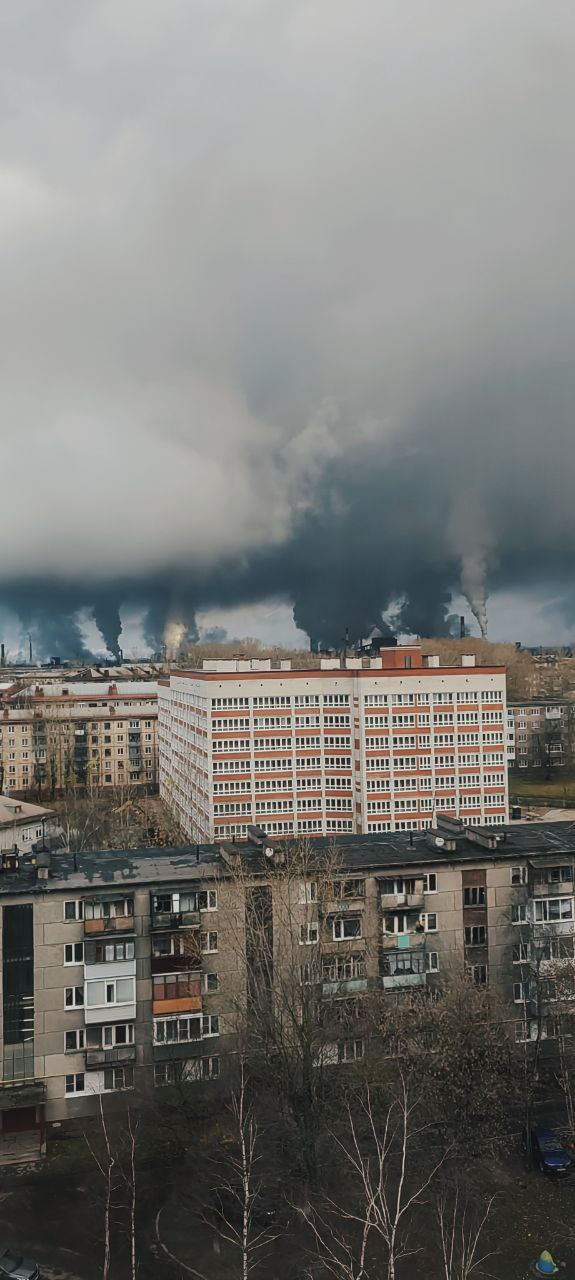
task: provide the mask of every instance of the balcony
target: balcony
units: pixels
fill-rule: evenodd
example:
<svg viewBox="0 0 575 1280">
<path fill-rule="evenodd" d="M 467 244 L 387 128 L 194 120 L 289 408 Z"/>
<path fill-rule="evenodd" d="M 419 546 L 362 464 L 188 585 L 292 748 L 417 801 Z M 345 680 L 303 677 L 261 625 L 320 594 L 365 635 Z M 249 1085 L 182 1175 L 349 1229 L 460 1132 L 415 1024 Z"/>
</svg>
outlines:
<svg viewBox="0 0 575 1280">
<path fill-rule="evenodd" d="M 167 955 L 152 955 L 151 968 L 152 975 L 188 973 L 192 970 L 197 970 L 194 976 L 200 977 L 200 954 L 195 948 L 187 954 Z"/>
<path fill-rule="evenodd" d="M 159 910 L 152 907 L 152 914 L 151 923 L 152 929 L 164 930 L 178 930 L 188 928 L 199 928 L 200 924 L 200 912 L 195 910 L 193 911 L 189 910 L 177 912 Z"/>
<path fill-rule="evenodd" d="M 394 989 L 425 986 L 427 978 L 426 972 L 409 972 L 405 971 L 381 976 L 381 984 L 384 989 Z"/>
<path fill-rule="evenodd" d="M 380 957 L 380 976 L 381 984 L 384 989 L 392 989 L 419 986 L 425 986 L 427 977 L 424 952 L 422 948 L 404 949 L 400 948 L 396 950 L 389 950 Z"/>
<path fill-rule="evenodd" d="M 135 1045 L 120 1045 L 109 1048 L 99 1048 L 87 1046 L 85 1053 L 85 1063 L 87 1069 L 94 1069 L 114 1065 L 134 1062 L 136 1058 L 136 1050 Z"/>
<path fill-rule="evenodd" d="M 0 1111 L 43 1105 L 46 1098 L 46 1081 L 38 1079 L 25 1079 L 0 1082 Z"/>
<path fill-rule="evenodd" d="M 152 1005 L 154 1015 L 164 1015 L 196 1012 L 201 1013 L 202 1008 L 201 985 L 201 978 L 199 973 L 195 972 L 180 975 L 167 974 L 153 978 Z"/>
<path fill-rule="evenodd" d="M 426 942 L 426 934 L 422 931 L 411 931 L 402 934 L 392 933 L 384 934 L 382 940 L 383 949 L 387 951 L 421 951 L 425 948 Z"/>
<path fill-rule="evenodd" d="M 129 933 L 134 932 L 135 921 L 133 915 L 129 916 L 108 917 L 103 917 L 84 920 L 84 932 L 85 936 L 92 936 L 122 933 Z"/>
<path fill-rule="evenodd" d="M 573 877 L 569 880 L 565 881 L 551 881 L 547 883 L 538 881 L 535 881 L 532 888 L 533 896 L 538 898 L 545 897 L 550 897 L 569 896 L 573 895 Z"/>
<path fill-rule="evenodd" d="M 322 981 L 322 996 L 326 997 L 351 994 L 358 992 L 365 992 L 368 988 L 368 977 L 363 977 L 335 979 L 332 981 Z"/>
<path fill-rule="evenodd" d="M 424 909 L 425 905 L 425 898 L 423 889 L 412 892 L 408 892 L 393 894 L 386 894 L 382 893 L 380 896 L 380 903 L 382 911 L 390 911 L 401 910 L 405 911 L 414 910 L 420 911 Z"/>
</svg>

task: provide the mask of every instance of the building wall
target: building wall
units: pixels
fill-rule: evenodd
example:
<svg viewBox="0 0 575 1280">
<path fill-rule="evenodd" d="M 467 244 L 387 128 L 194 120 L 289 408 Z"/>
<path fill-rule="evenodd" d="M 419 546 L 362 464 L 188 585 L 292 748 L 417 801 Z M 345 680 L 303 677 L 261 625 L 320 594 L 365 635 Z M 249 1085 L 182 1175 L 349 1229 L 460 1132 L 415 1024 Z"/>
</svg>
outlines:
<svg viewBox="0 0 575 1280">
<path fill-rule="evenodd" d="M 508 817 L 506 692 L 503 668 L 382 667 L 381 658 L 378 666 L 346 668 L 278 672 L 245 663 L 221 663 L 222 669 L 173 674 L 168 684 L 159 686 L 159 778 L 162 797 L 191 840 L 245 837 L 249 824 L 263 824 L 271 836 L 415 830 L 432 827 L 435 810 L 450 811 L 478 825 L 501 825 Z M 398 664 L 400 648 L 390 651 Z"/>
<path fill-rule="evenodd" d="M 157 723 L 157 685 L 152 682 L 123 682 L 117 685 L 32 686 L 7 693 L 0 701 L 0 789 L 11 795 L 52 794 L 74 782 L 110 788 L 129 786 L 154 788 L 157 784 L 158 768 Z"/>
<path fill-rule="evenodd" d="M 546 770 L 570 766 L 573 761 L 574 734 L 573 708 L 568 702 L 527 702 L 511 705 L 509 709 L 513 719 L 515 747 L 512 766 L 518 769 L 539 769 Z"/>
<path fill-rule="evenodd" d="M 537 903 L 559 897 L 566 903 L 564 919 L 544 925 L 545 940 L 561 936 L 564 944 L 574 946 L 574 852 L 556 854 L 563 879 L 541 887 L 536 876 L 551 874 L 548 855 L 538 873 L 536 856 L 505 859 L 478 844 L 476 858 L 459 859 L 457 850 L 422 858 L 390 866 L 383 846 L 381 864 L 364 869 L 333 859 L 320 880 L 289 878 L 283 873 L 234 871 L 233 855 L 223 866 L 215 849 L 213 864 L 207 864 L 187 881 L 172 881 L 169 870 L 155 882 L 44 891 L 1 897 L 0 944 L 4 949 L 3 927 L 6 907 L 31 904 L 33 911 L 33 1076 L 46 1087 L 46 1118 L 50 1122 L 89 1113 L 99 1092 L 119 1093 L 125 1088 L 155 1089 L 183 1064 L 210 1080 L 235 1046 L 237 1030 L 245 1015 L 250 967 L 258 962 L 245 927 L 249 894 L 265 890 L 271 898 L 273 989 L 280 992 L 293 974 L 299 983 L 305 964 L 311 965 L 309 981 L 320 981 L 327 1001 L 380 990 L 384 999 L 468 971 L 479 984 L 489 984 L 505 1001 L 510 1027 L 527 1036 L 534 1021 L 532 969 Z M 132 1025 L 134 1052 L 122 1062 L 134 1075 L 120 1079 L 108 1075 L 123 1061 L 87 1063 L 88 1039 L 107 1030 Z M 88 1003 L 88 985 L 103 978 L 106 983 L 135 977 L 134 1007 L 111 1005 L 96 1009 Z M 93 906 L 121 898 L 134 901 L 129 926 L 95 934 L 88 922 Z M 195 1018 L 194 1039 L 156 1042 L 158 1022 L 178 1022 Z M 95 960 L 89 945 L 109 946 L 133 941 L 134 953 L 131 957 Z M 11 1085 L 13 1046 L 2 1043 L 4 1087 Z M 66 1032 L 83 1033 L 83 1043 L 66 1048 Z M 187 894 L 199 894 L 209 906 L 187 907 Z M 166 975 L 174 971 L 186 990 L 166 986 Z M 66 988 L 79 992 L 79 1004 L 67 1004 Z M 528 948 L 520 963 L 513 956 L 520 940 Z M 355 935 L 344 934 L 343 922 L 358 921 Z M 67 1077 L 79 1083 L 79 1092 L 67 1093 Z M 516 983 L 525 983 L 525 998 L 516 999 Z M 73 919 L 65 904 L 82 902 Z M 526 919 L 513 922 L 513 907 L 521 909 Z M 218 974 L 218 988 L 212 991 L 207 975 Z M 166 953 L 168 940 L 184 950 Z M 169 968 L 175 955 L 179 956 L 177 971 Z M 346 882 L 345 894 L 332 886 Z"/>
</svg>

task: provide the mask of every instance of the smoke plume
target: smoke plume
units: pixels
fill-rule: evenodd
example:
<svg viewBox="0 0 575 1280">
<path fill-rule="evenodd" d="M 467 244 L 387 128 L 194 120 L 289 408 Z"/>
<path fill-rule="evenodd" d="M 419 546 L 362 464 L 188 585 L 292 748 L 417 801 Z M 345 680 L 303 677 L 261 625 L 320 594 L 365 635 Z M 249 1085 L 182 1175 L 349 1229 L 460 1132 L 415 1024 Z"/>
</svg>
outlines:
<svg viewBox="0 0 575 1280">
<path fill-rule="evenodd" d="M 564 616 L 575 620 L 574 380 L 575 260 L 572 250 L 575 9 L 566 4 L 488 0 L 474 7 L 443 0 L 358 0 L 218 0 L 139 0 L 136 24 L 132 0 L 38 3 L 21 0 L 0 14 L 0 47 L 6 66 L 0 147 L 0 414 L 2 441 L 0 604 L 18 616 L 24 646 L 30 633 L 38 657 L 87 655 L 80 617 L 93 616 L 109 655 L 120 656 L 123 611 L 139 610 L 148 647 L 173 651 L 197 634 L 197 611 L 274 599 L 290 602 L 297 624 L 316 640 L 339 645 L 348 629 L 354 640 L 389 615 L 395 628 L 438 633 L 449 629 L 452 597 L 464 592 L 483 634 L 490 592 L 519 588 L 533 596 L 551 586 Z"/>
</svg>

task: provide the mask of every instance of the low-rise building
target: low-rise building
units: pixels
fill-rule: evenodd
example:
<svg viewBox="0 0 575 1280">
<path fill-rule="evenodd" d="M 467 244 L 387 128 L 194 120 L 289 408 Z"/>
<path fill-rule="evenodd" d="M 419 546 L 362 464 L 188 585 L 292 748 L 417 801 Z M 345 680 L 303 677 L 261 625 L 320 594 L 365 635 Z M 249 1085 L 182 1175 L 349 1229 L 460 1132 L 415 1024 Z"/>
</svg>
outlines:
<svg viewBox="0 0 575 1280">
<path fill-rule="evenodd" d="M 542 963 L 575 955 L 575 834 L 567 824 L 519 826 L 507 830 L 471 827 L 442 814 L 433 831 L 316 838 L 305 843 L 305 863 L 288 863 L 289 848 L 255 827 L 244 845 L 223 843 L 179 849 L 75 853 L 3 859 L 0 880 L 2 972 L 2 1083 L 0 1087 L 0 1139 L 27 1127 L 42 1135 L 48 1125 L 92 1113 L 100 1095 L 138 1089 L 145 1093 L 177 1079 L 215 1081 L 222 1077 L 243 1018 L 249 1017 L 254 979 L 266 973 L 266 947 L 276 967 L 266 995 L 272 1003 L 285 984 L 286 966 L 295 955 L 294 983 L 312 983 L 331 1010 L 375 990 L 386 1000 L 466 970 L 477 984 L 497 988 L 507 1005 L 510 1032 L 519 1039 L 531 1039 L 542 1026 L 553 1036 L 552 996 L 542 983 Z M 347 1062 L 368 1052 L 359 1018 L 352 1031 L 334 1018 L 328 1047 L 334 1062 Z M 255 919 L 264 925 L 257 944 L 249 923 Z"/>
<path fill-rule="evenodd" d="M 53 811 L 44 807 L 24 802 L 8 796 L 0 795 L 0 851 L 15 851 L 21 853 L 30 853 L 36 843 L 48 841 L 57 834 L 57 824 Z"/>
</svg>

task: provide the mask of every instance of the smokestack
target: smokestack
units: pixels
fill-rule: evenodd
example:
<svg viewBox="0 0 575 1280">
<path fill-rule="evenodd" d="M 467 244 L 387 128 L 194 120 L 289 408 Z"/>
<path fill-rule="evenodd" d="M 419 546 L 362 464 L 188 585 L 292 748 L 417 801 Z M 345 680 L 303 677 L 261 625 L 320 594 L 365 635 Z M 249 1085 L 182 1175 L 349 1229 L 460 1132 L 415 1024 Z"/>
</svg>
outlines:
<svg viewBox="0 0 575 1280">
<path fill-rule="evenodd" d="M 464 639 L 466 635 L 465 619 L 463 615 L 461 615 L 459 620 L 460 624 L 460 639 Z"/>
<path fill-rule="evenodd" d="M 3 641 L 0 645 L 0 665 L 2 668 L 5 667 L 5 645 Z"/>
<path fill-rule="evenodd" d="M 29 662 L 31 666 L 33 663 L 32 635 L 29 632 L 28 640 L 29 638 Z"/>
</svg>

